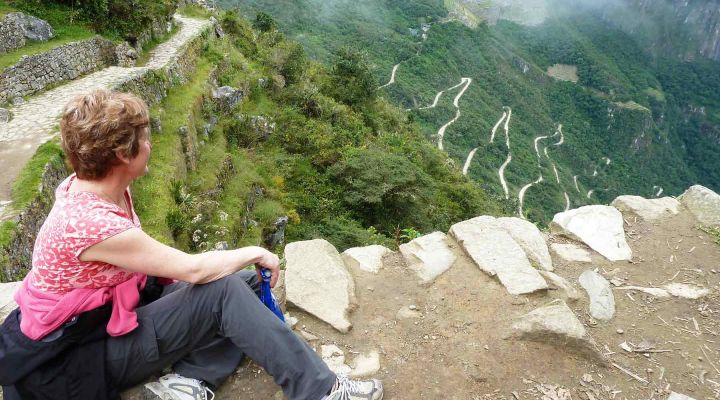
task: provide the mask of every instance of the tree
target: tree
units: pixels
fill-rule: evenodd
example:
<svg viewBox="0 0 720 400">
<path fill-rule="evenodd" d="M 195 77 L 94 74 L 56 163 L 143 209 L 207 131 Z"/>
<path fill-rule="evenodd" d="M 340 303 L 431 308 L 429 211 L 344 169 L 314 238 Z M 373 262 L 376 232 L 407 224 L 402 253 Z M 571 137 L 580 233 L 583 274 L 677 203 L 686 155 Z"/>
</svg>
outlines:
<svg viewBox="0 0 720 400">
<path fill-rule="evenodd" d="M 347 47 L 343 47 L 336 55 L 329 82 L 325 88 L 325 92 L 330 96 L 341 102 L 351 106 L 355 106 L 373 101 L 376 96 L 376 84 L 370 68 L 365 54 Z"/>
<path fill-rule="evenodd" d="M 277 29 L 277 24 L 275 20 L 274 20 L 272 16 L 264 12 L 257 13 L 255 21 L 253 23 L 253 28 L 254 28 L 263 32 L 271 32 Z"/>
</svg>

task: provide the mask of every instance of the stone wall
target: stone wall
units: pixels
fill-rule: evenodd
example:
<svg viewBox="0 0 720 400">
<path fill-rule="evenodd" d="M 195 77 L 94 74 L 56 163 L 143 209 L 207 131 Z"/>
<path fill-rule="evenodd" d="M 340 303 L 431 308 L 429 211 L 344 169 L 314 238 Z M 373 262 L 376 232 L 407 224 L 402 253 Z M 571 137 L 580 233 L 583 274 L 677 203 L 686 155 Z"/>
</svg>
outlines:
<svg viewBox="0 0 720 400">
<path fill-rule="evenodd" d="M 14 281 L 22 279 L 27 272 L 32 261 L 32 251 L 36 237 L 55 200 L 54 190 L 72 172 L 67 166 L 64 159 L 58 156 L 45 165 L 39 189 L 38 194 L 28 207 L 20 213 L 16 220 L 16 226 L 10 244 L 4 254 L 0 254 L 0 258 L 5 264 L 0 272 L 5 281 Z"/>
<path fill-rule="evenodd" d="M 115 44 L 111 41 L 96 35 L 93 39 L 70 43 L 40 54 L 23 57 L 17 64 L 4 70 L 0 75 L 0 104 L 5 103 L 15 98 L 33 94 L 49 86 L 68 80 L 74 79 L 80 76 L 104 67 L 116 64 Z"/>
</svg>

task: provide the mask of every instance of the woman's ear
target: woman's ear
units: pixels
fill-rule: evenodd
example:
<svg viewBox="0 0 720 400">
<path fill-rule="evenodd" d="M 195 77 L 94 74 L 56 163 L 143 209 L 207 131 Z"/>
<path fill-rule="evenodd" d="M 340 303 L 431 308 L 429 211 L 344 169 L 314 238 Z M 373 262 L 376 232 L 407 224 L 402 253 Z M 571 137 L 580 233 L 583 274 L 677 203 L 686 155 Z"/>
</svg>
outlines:
<svg viewBox="0 0 720 400">
<path fill-rule="evenodd" d="M 117 158 L 121 161 L 122 164 L 129 164 L 131 159 L 125 155 L 122 151 L 118 150 L 115 150 L 115 154 Z"/>
</svg>

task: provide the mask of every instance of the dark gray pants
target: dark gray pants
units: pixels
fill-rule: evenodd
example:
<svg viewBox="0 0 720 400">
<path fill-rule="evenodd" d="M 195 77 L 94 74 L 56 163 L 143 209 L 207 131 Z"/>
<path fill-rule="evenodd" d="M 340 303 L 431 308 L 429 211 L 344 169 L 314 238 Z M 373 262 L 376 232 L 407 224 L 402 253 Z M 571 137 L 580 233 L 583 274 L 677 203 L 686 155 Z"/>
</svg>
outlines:
<svg viewBox="0 0 720 400">
<path fill-rule="evenodd" d="M 256 294 L 259 289 L 256 271 L 242 271 L 211 283 L 196 286 L 180 282 L 166 287 L 161 298 L 146 306 L 137 309 L 139 326 L 129 334 L 107 339 L 106 356 L 109 375 L 121 390 L 139 383 L 170 365 L 179 375 L 202 380 L 214 387 L 218 386 L 236 369 L 245 354 L 268 372 L 290 400 L 320 400 L 334 385 L 336 377 L 310 347 L 261 303 Z"/>
</svg>

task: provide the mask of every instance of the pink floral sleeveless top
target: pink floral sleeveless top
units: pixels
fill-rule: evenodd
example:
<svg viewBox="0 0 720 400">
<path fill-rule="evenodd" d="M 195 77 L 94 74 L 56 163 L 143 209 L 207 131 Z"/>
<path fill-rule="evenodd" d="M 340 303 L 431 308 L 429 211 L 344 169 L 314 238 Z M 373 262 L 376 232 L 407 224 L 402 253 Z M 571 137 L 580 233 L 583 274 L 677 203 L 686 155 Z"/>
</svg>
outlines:
<svg viewBox="0 0 720 400">
<path fill-rule="evenodd" d="M 126 189 L 125 196 L 132 215 L 128 215 L 123 209 L 112 203 L 106 201 L 93 192 L 71 192 L 67 191 L 76 177 L 74 173 L 60 184 L 56 191 L 56 201 L 38 235 L 34 246 L 32 267 L 29 278 L 34 287 L 46 292 L 60 294 L 67 293 L 77 288 L 99 288 L 117 285 L 129 279 L 134 273 L 110 264 L 99 262 L 85 262 L 78 258 L 83 251 L 95 244 L 134 227 L 141 228 L 139 220 L 133 209 L 130 193 Z"/>
</svg>

